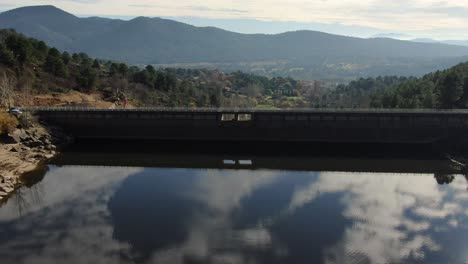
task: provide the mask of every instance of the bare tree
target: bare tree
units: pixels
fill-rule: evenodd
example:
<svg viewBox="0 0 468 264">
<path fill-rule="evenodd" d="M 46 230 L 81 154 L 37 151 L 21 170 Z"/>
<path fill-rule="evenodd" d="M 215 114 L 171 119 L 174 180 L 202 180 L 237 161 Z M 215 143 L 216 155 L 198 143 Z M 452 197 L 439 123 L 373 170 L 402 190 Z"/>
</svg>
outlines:
<svg viewBox="0 0 468 264">
<path fill-rule="evenodd" d="M 128 80 L 119 76 L 115 75 L 111 80 L 110 84 L 112 88 L 113 92 L 113 96 L 116 100 L 117 101 L 117 105 L 122 105 L 120 104 L 126 105 L 127 95 L 126 95 L 129 85 Z M 120 101 L 123 100 L 123 102 Z"/>
<path fill-rule="evenodd" d="M 10 77 L 5 73 L 3 73 L 3 75 L 0 79 L 0 106 L 9 108 L 14 104 L 13 100 L 14 92 L 14 88 L 16 85 L 16 79 L 12 77 Z"/>
<path fill-rule="evenodd" d="M 15 97 L 16 104 L 21 104 L 24 102 L 29 102 L 31 99 L 33 82 L 32 82 L 31 78 L 25 77 L 27 78 L 22 78 L 21 80 L 17 80 L 16 85 L 15 84 L 16 90 Z"/>
</svg>

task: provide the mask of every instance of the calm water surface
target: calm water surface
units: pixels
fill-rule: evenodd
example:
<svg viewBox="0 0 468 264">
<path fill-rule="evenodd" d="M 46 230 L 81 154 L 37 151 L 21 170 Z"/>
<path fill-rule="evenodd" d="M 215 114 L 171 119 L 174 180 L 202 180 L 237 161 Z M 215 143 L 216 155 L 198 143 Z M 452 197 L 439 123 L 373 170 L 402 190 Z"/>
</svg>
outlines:
<svg viewBox="0 0 468 264">
<path fill-rule="evenodd" d="M 1 264 L 16 263 L 468 263 L 468 183 L 464 176 L 445 177 L 437 176 L 441 183 L 446 180 L 452 183 L 439 185 L 433 173 L 380 173 L 299 171 L 256 169 L 212 169 L 84 166 L 51 166 L 43 180 L 30 188 L 24 187 L 0 208 L 0 260 Z"/>
</svg>

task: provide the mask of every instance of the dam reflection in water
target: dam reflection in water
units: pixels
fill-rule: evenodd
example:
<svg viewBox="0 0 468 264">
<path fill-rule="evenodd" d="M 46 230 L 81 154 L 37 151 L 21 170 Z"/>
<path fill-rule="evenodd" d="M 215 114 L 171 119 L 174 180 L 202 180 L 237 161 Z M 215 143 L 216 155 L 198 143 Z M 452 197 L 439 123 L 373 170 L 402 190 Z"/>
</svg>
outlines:
<svg viewBox="0 0 468 264">
<path fill-rule="evenodd" d="M 434 173 L 313 172 L 305 170 L 254 169 L 115 167 L 72 165 L 55 166 L 51 165 L 43 180 L 29 188 L 25 187 L 0 208 L 0 249 L 1 263 L 391 263 L 465 263 L 468 259 L 468 196 L 466 179 L 460 175 L 453 176 Z M 398 162 L 392 161 L 393 166 L 398 168 Z"/>
</svg>

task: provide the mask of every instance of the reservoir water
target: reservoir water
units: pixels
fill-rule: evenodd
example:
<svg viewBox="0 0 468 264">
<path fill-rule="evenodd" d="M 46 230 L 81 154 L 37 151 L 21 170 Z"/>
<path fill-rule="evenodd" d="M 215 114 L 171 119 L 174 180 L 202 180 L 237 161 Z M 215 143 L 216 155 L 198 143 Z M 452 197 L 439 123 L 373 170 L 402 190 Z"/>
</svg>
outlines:
<svg viewBox="0 0 468 264">
<path fill-rule="evenodd" d="M 436 160 L 405 160 L 314 158 L 259 158 L 192 155 L 105 154 L 88 153 L 66 154 L 50 166 L 39 182 L 23 187 L 0 208 L 0 264 L 17 263 L 468 263 L 468 182 L 464 175 L 454 175 L 445 162 Z"/>
</svg>

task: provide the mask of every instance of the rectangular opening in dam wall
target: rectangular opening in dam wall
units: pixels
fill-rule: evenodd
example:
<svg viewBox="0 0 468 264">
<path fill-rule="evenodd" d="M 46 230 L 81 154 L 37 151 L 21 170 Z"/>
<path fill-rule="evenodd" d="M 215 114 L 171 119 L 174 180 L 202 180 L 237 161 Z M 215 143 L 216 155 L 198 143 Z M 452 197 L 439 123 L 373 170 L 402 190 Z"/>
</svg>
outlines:
<svg viewBox="0 0 468 264">
<path fill-rule="evenodd" d="M 251 121 L 252 119 L 252 115 L 250 114 L 238 114 L 237 122 L 238 121 L 242 122 Z"/>
<path fill-rule="evenodd" d="M 236 121 L 236 114 L 232 113 L 224 113 L 226 114 L 222 114 L 221 121 Z"/>
<path fill-rule="evenodd" d="M 252 121 L 252 115 L 250 114 L 224 113 L 221 116 L 221 121 L 226 122 L 230 122 L 234 121 L 243 122 Z"/>
</svg>

